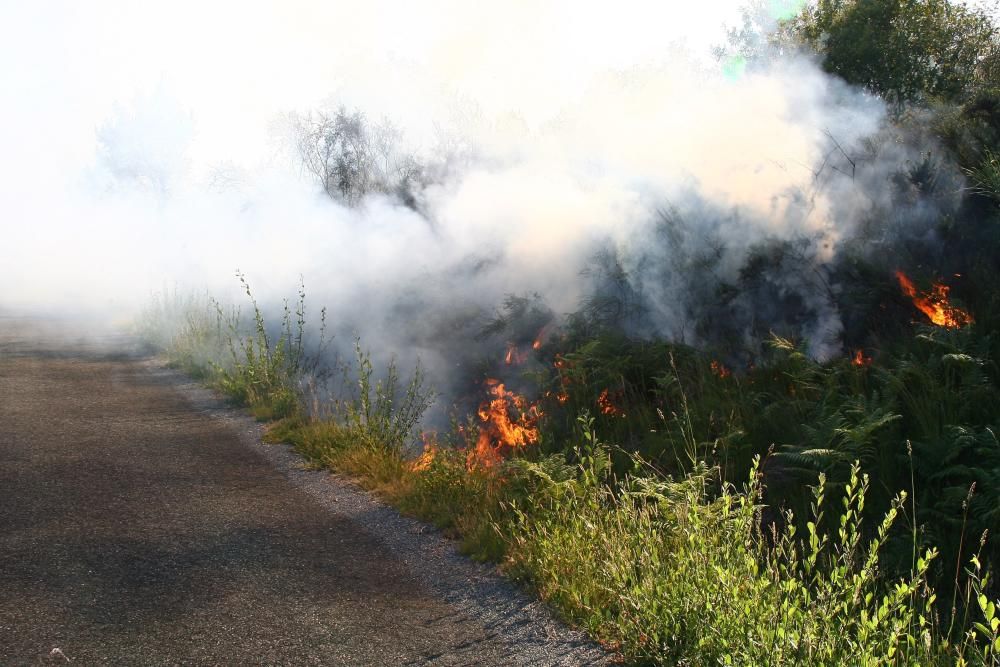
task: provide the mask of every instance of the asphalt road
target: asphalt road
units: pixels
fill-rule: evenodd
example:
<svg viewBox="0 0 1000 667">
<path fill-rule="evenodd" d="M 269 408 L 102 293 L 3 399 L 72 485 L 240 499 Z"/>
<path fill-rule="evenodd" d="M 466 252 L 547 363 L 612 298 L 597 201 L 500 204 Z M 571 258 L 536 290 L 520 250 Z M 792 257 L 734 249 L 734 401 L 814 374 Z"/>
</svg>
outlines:
<svg viewBox="0 0 1000 667">
<path fill-rule="evenodd" d="M 519 654 L 514 629 L 536 623 L 516 609 L 501 623 L 489 617 L 489 605 L 451 599 L 423 575 L 418 557 L 405 557 L 368 523 L 378 522 L 385 509 L 338 513 L 337 496 L 324 479 L 309 478 L 323 489 L 310 493 L 274 461 L 247 445 L 238 425 L 196 402 L 176 379 L 130 351 L 128 338 L 106 338 L 97 344 L 68 337 L 37 321 L 0 318 L 0 665 L 43 664 L 219 664 L 440 665 L 579 664 L 599 659 L 592 646 L 547 627 L 550 639 Z M 437 564 L 438 579 L 462 567 Z M 464 591 L 464 581 L 454 581 L 448 590 Z"/>
</svg>

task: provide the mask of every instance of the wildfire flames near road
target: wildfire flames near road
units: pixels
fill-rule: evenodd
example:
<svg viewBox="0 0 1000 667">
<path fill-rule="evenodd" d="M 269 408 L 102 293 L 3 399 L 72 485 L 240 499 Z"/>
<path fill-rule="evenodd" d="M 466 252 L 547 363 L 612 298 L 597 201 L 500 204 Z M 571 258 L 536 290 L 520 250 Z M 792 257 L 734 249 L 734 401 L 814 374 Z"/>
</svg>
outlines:
<svg viewBox="0 0 1000 667">
<path fill-rule="evenodd" d="M 149 36 L 108 34 L 117 13 L 58 24 L 29 2 L 1 25 L 32 26 L 47 39 L 0 39 L 12 92 L 4 146 L 16 159 L 0 196 L 10 234 L 0 248 L 1 308 L 135 313 L 134 331 L 145 343 L 267 421 L 269 438 L 290 443 L 313 464 L 354 476 L 403 510 L 438 525 L 477 558 L 495 561 L 626 661 L 638 664 L 999 664 L 998 569 L 1000 562 L 1000 27 L 988 12 L 954 0 L 749 2 L 698 53 L 678 42 L 719 17 L 714 3 L 526 3 L 373 3 L 306 3 L 310 11 L 232 7 L 247 25 L 192 44 L 175 68 L 135 47 Z M 121 99 L 99 97 L 137 69 L 173 72 Z M 289 38 L 285 56 L 240 37 L 274 30 Z M 223 70 L 198 61 L 225 52 L 245 71 L 222 87 Z M 66 54 L 89 53 L 93 32 L 105 46 L 91 63 L 63 63 Z"/>
<path fill-rule="evenodd" d="M 506 389 L 504 383 L 492 378 L 485 381 L 491 398 L 476 411 L 480 421 L 476 443 L 469 453 L 468 464 L 470 468 L 482 466 L 488 467 L 497 463 L 507 456 L 538 442 L 539 437 L 538 422 L 543 415 L 537 405 L 528 403 L 524 397 Z"/>
</svg>

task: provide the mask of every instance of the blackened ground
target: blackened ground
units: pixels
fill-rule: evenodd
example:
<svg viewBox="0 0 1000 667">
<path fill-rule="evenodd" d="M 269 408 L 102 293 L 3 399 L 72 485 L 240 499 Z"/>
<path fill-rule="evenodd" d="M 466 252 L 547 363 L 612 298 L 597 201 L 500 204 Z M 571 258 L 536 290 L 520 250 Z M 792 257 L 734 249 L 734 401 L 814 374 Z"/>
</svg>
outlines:
<svg viewBox="0 0 1000 667">
<path fill-rule="evenodd" d="M 65 335 L 64 324 L 4 317 L 0 319 L 0 664 L 222 664 L 439 665 L 598 664 L 608 659 L 597 647 L 552 620 L 547 612 L 488 569 L 459 557 L 446 539 L 385 507 L 347 481 L 306 469 L 288 448 L 260 445 L 260 427 L 175 373 L 133 352 L 129 338 L 105 336 L 97 343 Z"/>
</svg>

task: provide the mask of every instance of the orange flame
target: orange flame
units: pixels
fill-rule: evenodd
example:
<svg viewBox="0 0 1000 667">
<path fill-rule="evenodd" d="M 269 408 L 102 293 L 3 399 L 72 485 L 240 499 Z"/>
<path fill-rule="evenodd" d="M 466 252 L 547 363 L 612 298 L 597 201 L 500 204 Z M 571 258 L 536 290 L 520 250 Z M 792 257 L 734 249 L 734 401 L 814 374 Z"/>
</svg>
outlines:
<svg viewBox="0 0 1000 667">
<path fill-rule="evenodd" d="M 481 421 L 477 443 L 467 454 L 467 466 L 471 469 L 480 467 L 487 468 L 499 463 L 506 454 L 531 444 L 537 443 L 539 437 L 538 422 L 542 415 L 536 404 L 529 404 L 524 397 L 507 390 L 504 384 L 495 379 L 488 379 L 486 383 L 493 398 L 483 402 L 478 411 L 478 415 Z"/>
<path fill-rule="evenodd" d="M 540 330 L 536 336 L 532 344 L 532 348 L 535 350 L 539 350 L 547 339 L 553 327 L 553 323 L 549 323 Z"/>
<path fill-rule="evenodd" d="M 864 355 L 863 349 L 857 349 L 852 358 L 852 364 L 856 366 L 862 367 L 867 366 L 872 364 L 872 358 Z"/>
<path fill-rule="evenodd" d="M 508 343 L 505 358 L 505 365 L 522 365 L 527 359 L 527 353 L 520 352 L 517 345 L 512 343 Z"/>
<path fill-rule="evenodd" d="M 553 364 L 556 370 L 561 390 L 556 395 L 557 401 L 561 404 L 567 403 L 569 399 L 568 388 L 571 383 L 571 378 L 567 376 L 564 372 L 571 368 L 573 365 L 559 354 L 556 354 Z"/>
<path fill-rule="evenodd" d="M 410 464 L 411 471 L 416 472 L 426 471 L 438 454 L 439 446 L 437 442 L 437 436 L 436 432 L 423 432 L 421 435 L 423 443 L 423 452 L 417 459 Z"/>
<path fill-rule="evenodd" d="M 896 277 L 904 294 L 911 299 L 915 307 L 925 314 L 935 325 L 950 328 L 956 328 L 974 323 L 974 319 L 969 313 L 949 304 L 948 297 L 949 287 L 940 283 L 934 283 L 929 293 L 920 294 L 911 280 L 901 271 L 896 271 Z"/>
<path fill-rule="evenodd" d="M 716 375 L 721 378 L 726 378 L 731 376 L 732 372 L 726 367 L 721 363 L 716 360 L 711 360 L 710 365 L 711 371 Z"/>
<path fill-rule="evenodd" d="M 625 415 L 621 409 L 617 407 L 614 400 L 610 396 L 609 390 L 605 388 L 598 397 L 597 402 L 600 409 L 603 414 L 607 415 L 624 417 Z"/>
<path fill-rule="evenodd" d="M 552 391 L 548 391 L 544 394 L 546 398 L 554 397 L 558 403 L 564 404 L 569 401 L 569 397 L 567 393 L 563 391 L 558 392 L 554 395 Z"/>
</svg>

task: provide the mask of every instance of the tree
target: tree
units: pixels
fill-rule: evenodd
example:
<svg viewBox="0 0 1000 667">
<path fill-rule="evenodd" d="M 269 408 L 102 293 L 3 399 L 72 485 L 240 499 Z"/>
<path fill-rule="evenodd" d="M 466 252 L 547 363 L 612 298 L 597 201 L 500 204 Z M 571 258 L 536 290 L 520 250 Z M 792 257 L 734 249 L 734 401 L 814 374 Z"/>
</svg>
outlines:
<svg viewBox="0 0 1000 667">
<path fill-rule="evenodd" d="M 327 195 L 350 206 L 357 205 L 368 193 L 396 194 L 405 205 L 415 207 L 414 187 L 420 180 L 422 169 L 415 159 L 398 151 L 398 132 L 387 121 L 372 128 L 360 111 L 349 112 L 343 106 L 334 113 L 321 112 L 292 118 L 298 151 L 304 167 L 317 178 Z"/>
<path fill-rule="evenodd" d="M 820 0 L 814 5 L 808 6 L 789 23 L 793 33 L 807 46 L 823 56 L 823 68 L 851 83 L 863 86 L 892 102 L 920 101 L 933 98 L 957 103 L 988 87 L 996 87 L 1000 54 L 1000 32 L 986 13 L 944 0 Z"/>
</svg>

